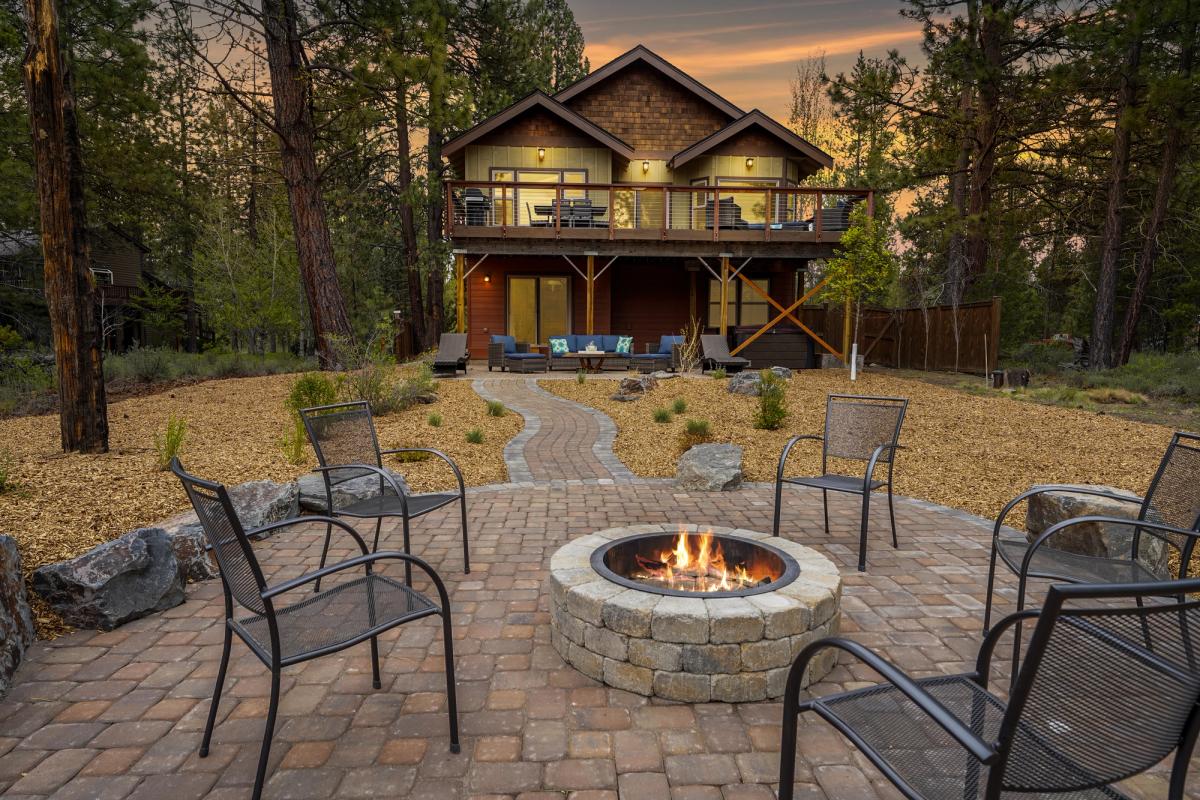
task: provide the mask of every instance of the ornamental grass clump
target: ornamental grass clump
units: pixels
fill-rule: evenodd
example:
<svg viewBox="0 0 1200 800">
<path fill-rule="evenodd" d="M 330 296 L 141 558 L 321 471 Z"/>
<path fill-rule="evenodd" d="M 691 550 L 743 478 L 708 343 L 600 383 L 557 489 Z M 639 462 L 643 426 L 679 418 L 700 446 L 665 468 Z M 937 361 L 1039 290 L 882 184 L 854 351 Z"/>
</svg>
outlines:
<svg viewBox="0 0 1200 800">
<path fill-rule="evenodd" d="M 494 417 L 502 417 L 506 414 L 506 409 L 503 403 L 498 400 L 489 400 L 487 403 L 487 415 Z"/>
<path fill-rule="evenodd" d="M 285 406 L 289 415 L 289 425 L 279 443 L 280 447 L 290 464 L 304 464 L 307 439 L 307 434 L 299 412 L 303 409 L 332 404 L 336 401 L 338 390 L 337 382 L 323 373 L 312 372 L 304 374 L 294 381 L 285 402 Z"/>
<path fill-rule="evenodd" d="M 576 374 L 576 380 L 579 385 L 585 384 L 586 380 L 586 374 L 584 370 L 578 370 Z"/>
<path fill-rule="evenodd" d="M 478 428 L 473 428 L 466 433 L 465 437 L 467 442 L 473 444 L 482 444 L 484 441 L 484 435 L 482 430 Z"/>
<path fill-rule="evenodd" d="M 687 403 L 685 399 L 681 397 L 677 397 L 672 404 L 672 409 L 675 414 L 680 415 L 686 412 L 687 407 Z"/>
<path fill-rule="evenodd" d="M 443 423 L 443 416 L 435 412 L 428 414 L 427 421 L 430 426 L 435 428 L 440 427 Z"/>
<path fill-rule="evenodd" d="M 727 374 L 726 370 L 722 367 L 716 367 L 709 373 L 712 378 L 720 380 L 726 378 Z"/>
<path fill-rule="evenodd" d="M 788 414 L 786 406 L 786 382 L 771 370 L 767 369 L 760 372 L 760 391 L 758 405 L 754 418 L 754 427 L 763 430 L 776 430 L 781 427 Z"/>
<path fill-rule="evenodd" d="M 672 419 L 672 412 L 666 408 L 658 408 L 653 411 L 653 418 L 656 423 L 669 423 Z"/>
<path fill-rule="evenodd" d="M 165 431 L 155 434 L 154 443 L 157 456 L 157 467 L 161 472 L 169 469 L 171 462 L 179 453 L 186 437 L 187 424 L 185 419 L 171 414 L 168 419 Z"/>
<path fill-rule="evenodd" d="M 689 419 L 686 423 L 684 432 L 681 436 L 680 441 L 681 449 L 685 451 L 696 445 L 707 442 L 711 437 L 710 423 L 704 419 Z"/>
</svg>

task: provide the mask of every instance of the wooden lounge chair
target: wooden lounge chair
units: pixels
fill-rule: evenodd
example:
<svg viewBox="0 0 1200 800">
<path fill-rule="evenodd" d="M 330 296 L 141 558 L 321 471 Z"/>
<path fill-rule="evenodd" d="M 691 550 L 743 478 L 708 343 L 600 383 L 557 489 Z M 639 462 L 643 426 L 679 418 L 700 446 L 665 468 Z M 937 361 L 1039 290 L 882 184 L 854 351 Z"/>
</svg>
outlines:
<svg viewBox="0 0 1200 800">
<path fill-rule="evenodd" d="M 438 349 L 434 357 L 432 368 L 435 375 L 455 375 L 460 368 L 466 373 L 469 357 L 469 352 L 467 342 L 467 334 L 457 334 L 444 334 L 440 337 Z"/>
<path fill-rule="evenodd" d="M 745 358 L 731 355 L 725 337 L 720 335 L 700 335 L 703 354 L 702 361 L 705 368 L 714 368 L 719 367 L 724 368 L 728 372 L 738 372 L 751 366 L 751 361 Z"/>
</svg>

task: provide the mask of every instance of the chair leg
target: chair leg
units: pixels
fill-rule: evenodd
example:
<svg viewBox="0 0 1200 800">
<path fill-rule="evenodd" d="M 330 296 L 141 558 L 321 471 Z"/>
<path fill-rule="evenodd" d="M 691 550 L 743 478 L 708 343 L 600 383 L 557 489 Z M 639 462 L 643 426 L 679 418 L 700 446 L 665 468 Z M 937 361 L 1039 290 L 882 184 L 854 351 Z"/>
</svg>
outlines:
<svg viewBox="0 0 1200 800">
<path fill-rule="evenodd" d="M 325 538 L 318 569 L 323 569 L 327 562 L 328 552 L 331 542 L 332 525 L 327 523 Z M 315 594 L 320 591 L 321 578 L 315 581 L 313 590 Z"/>
<path fill-rule="evenodd" d="M 370 640 L 373 674 L 373 687 L 377 690 L 381 689 L 381 679 L 380 672 L 379 655 L 377 637 L 373 636 Z"/>
<path fill-rule="evenodd" d="M 773 536 L 778 537 L 780 532 L 781 514 L 782 482 L 777 480 L 775 487 L 775 502 L 773 526 Z"/>
<path fill-rule="evenodd" d="M 1013 652 L 1011 670 L 1010 689 L 1015 686 L 1022 649 L 1022 622 L 1018 621 L 1013 627 Z M 1019 577 L 1017 604 L 1017 613 L 1023 612 L 1027 577 L 1022 572 Z"/>
<path fill-rule="evenodd" d="M 893 541 L 893 546 L 898 549 L 898 542 L 894 510 L 893 493 L 891 482 L 888 482 L 888 501 L 889 513 L 891 524 L 891 529 Z"/>
<path fill-rule="evenodd" d="M 803 674 L 793 662 L 788 678 L 783 699 L 783 710 L 780 761 L 780 773 L 778 793 L 779 800 L 793 800 L 794 792 L 796 750 L 798 737 L 799 699 L 800 685 Z"/>
<path fill-rule="evenodd" d="M 993 601 L 994 584 L 996 572 L 997 550 L 995 540 L 993 540 L 991 550 L 988 578 L 986 590 L 985 609 L 983 624 L 982 636 L 985 640 L 990 630 L 990 618 L 992 613 Z"/>
<path fill-rule="evenodd" d="M 830 531 L 828 509 L 828 495 L 827 490 L 822 489 L 824 520 L 824 528 L 826 536 L 829 537 Z"/>
<path fill-rule="evenodd" d="M 403 552 L 411 555 L 410 532 L 410 520 L 408 516 L 403 516 L 403 543 L 404 545 Z M 406 560 L 405 563 L 405 582 L 407 586 L 412 586 L 412 569 L 411 562 Z"/>
<path fill-rule="evenodd" d="M 279 698 L 281 674 L 281 668 L 273 666 L 270 703 L 263 736 L 263 740 L 253 793 L 252 800 L 260 800 L 264 785 L 277 711 Z"/>
<path fill-rule="evenodd" d="M 453 633 L 450 612 L 450 608 L 443 608 L 441 615 L 443 619 L 443 630 L 446 680 L 447 688 L 447 702 L 450 732 L 450 749 L 452 753 L 460 753 L 460 748 L 457 705 L 456 694 L 456 685 L 454 673 L 453 640 Z"/>
<path fill-rule="evenodd" d="M 467 514 L 465 498 L 465 494 L 460 497 L 461 519 L 464 566 L 464 574 L 470 574 L 469 546 L 467 522 Z"/>
<path fill-rule="evenodd" d="M 231 649 L 232 631 L 226 622 L 222 655 L 205 730 L 199 753 L 201 758 L 207 757 L 218 708 L 228 665 Z"/>
<path fill-rule="evenodd" d="M 863 492 L 862 499 L 860 530 L 860 547 L 858 567 L 858 572 L 864 572 L 866 568 L 866 556 L 868 540 L 869 514 L 870 492 Z"/>
<path fill-rule="evenodd" d="M 374 539 L 372 547 L 372 552 L 377 552 L 378 550 L 380 535 L 381 531 L 382 517 L 377 517 L 375 529 Z"/>
</svg>

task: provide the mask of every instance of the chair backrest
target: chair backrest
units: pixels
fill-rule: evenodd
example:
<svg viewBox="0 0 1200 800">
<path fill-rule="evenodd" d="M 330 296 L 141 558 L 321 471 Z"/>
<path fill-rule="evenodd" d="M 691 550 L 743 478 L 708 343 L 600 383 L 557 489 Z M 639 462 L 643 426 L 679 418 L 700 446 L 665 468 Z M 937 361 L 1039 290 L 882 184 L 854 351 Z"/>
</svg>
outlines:
<svg viewBox="0 0 1200 800">
<path fill-rule="evenodd" d="M 1114 782 L 1145 771 L 1171 753 L 1200 721 L 1196 706 L 1200 693 L 1200 602 L 1177 600 L 1200 590 L 1200 580 L 1119 586 L 1078 584 L 1051 586 L 999 728 L 1000 759 L 989 778 L 987 797 L 998 797 L 1000 792 L 1052 793 L 1078 791 Z"/>
<path fill-rule="evenodd" d="M 672 354 L 674 345 L 683 346 L 685 342 L 685 337 L 681 335 L 661 335 L 657 353 L 664 354 Z"/>
<path fill-rule="evenodd" d="M 1138 518 L 1185 529 L 1200 531 L 1200 435 L 1177 431 L 1173 436 L 1145 495 Z M 1133 554 L 1141 553 L 1140 536 L 1144 533 L 1158 538 L 1177 550 L 1180 556 L 1180 577 L 1185 575 L 1197 537 L 1149 529 L 1137 528 L 1134 533 Z"/>
<path fill-rule="evenodd" d="M 454 361 L 463 358 L 467 351 L 467 333 L 446 333 L 441 335 L 435 361 Z"/>
<path fill-rule="evenodd" d="M 824 434 L 823 465 L 829 457 L 867 461 L 880 445 L 897 445 L 908 402 L 907 398 L 863 396 L 831 394 L 827 398 L 827 408 Z M 895 449 L 884 449 L 879 458 L 880 463 L 892 463 Z"/>
<path fill-rule="evenodd" d="M 196 513 L 206 538 L 218 562 L 221 579 L 230 595 L 243 607 L 255 614 L 266 613 L 261 593 L 266 587 L 266 582 L 238 516 L 223 485 L 198 478 L 186 472 L 176 457 L 169 467 L 180 480 Z"/>
<path fill-rule="evenodd" d="M 321 467 L 349 464 L 363 464 L 376 467 L 382 467 L 380 450 L 369 405 L 365 400 L 303 409 L 300 414 Z M 332 470 L 325 473 L 331 486 L 369 474 L 377 474 L 370 470 L 352 469 Z"/>
<path fill-rule="evenodd" d="M 704 358 L 721 359 L 727 359 L 731 358 L 729 351 L 728 344 L 724 336 L 718 334 L 700 335 L 701 344 Z"/>
</svg>

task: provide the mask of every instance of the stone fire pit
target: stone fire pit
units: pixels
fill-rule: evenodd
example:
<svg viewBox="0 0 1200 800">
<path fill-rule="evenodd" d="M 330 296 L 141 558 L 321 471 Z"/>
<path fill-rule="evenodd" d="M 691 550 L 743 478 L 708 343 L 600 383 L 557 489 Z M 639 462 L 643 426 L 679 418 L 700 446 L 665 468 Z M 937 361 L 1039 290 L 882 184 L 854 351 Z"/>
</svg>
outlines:
<svg viewBox="0 0 1200 800">
<path fill-rule="evenodd" d="M 690 525 L 646 524 L 600 531 L 568 542 L 552 556 L 550 568 L 552 643 L 561 656 L 579 671 L 610 686 L 644 695 L 685 702 L 749 702 L 782 696 L 790 663 L 802 648 L 814 640 L 839 632 L 841 579 L 835 564 L 812 548 L 750 530 Z M 761 543 L 796 567 L 741 596 L 665 593 L 608 578 L 593 565 L 593 556 L 616 540 L 655 534 L 670 536 L 683 529 L 695 534 L 701 529 L 719 537 Z M 822 678 L 832 667 L 836 658 L 832 649 L 812 664 L 804 684 Z"/>
</svg>

